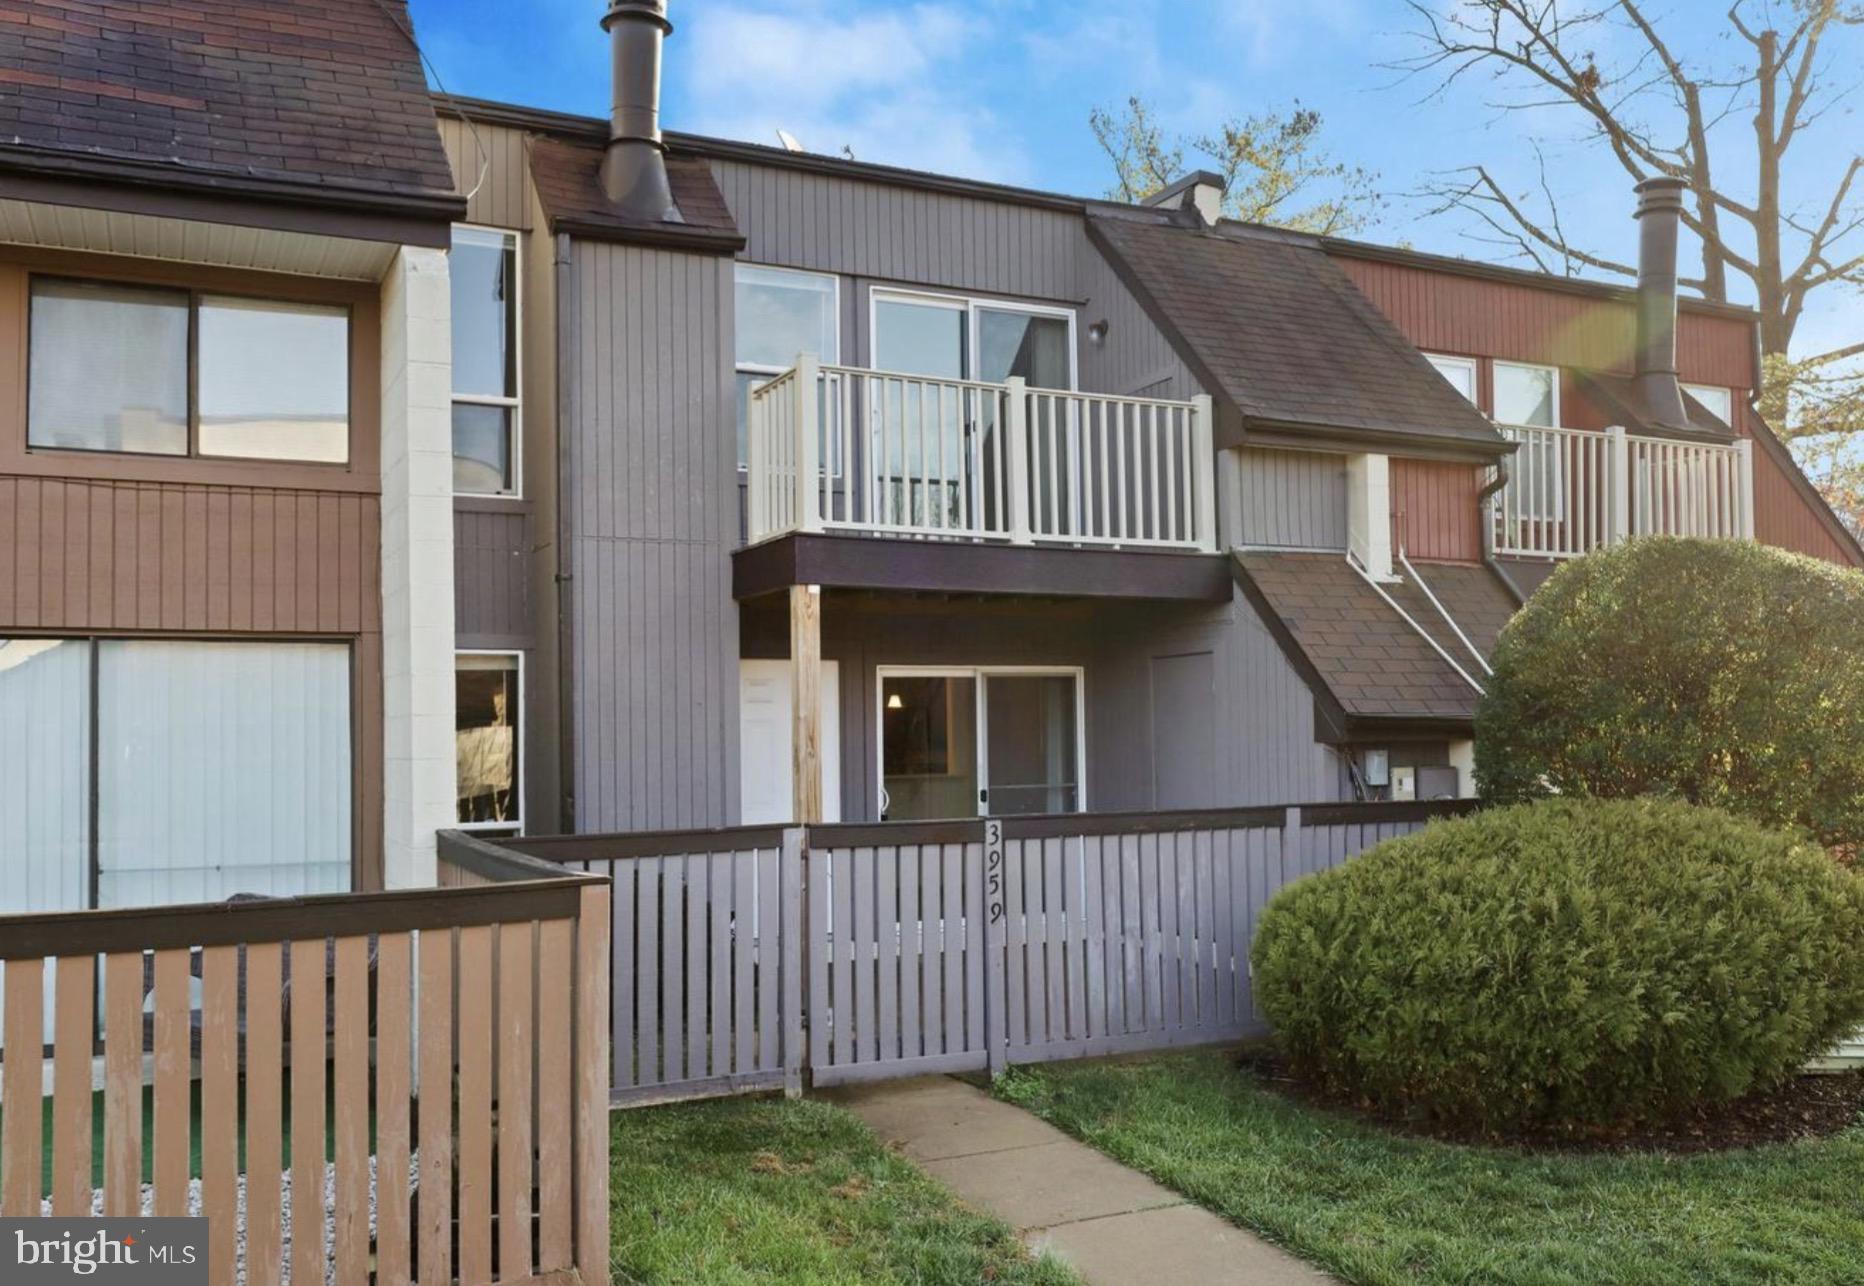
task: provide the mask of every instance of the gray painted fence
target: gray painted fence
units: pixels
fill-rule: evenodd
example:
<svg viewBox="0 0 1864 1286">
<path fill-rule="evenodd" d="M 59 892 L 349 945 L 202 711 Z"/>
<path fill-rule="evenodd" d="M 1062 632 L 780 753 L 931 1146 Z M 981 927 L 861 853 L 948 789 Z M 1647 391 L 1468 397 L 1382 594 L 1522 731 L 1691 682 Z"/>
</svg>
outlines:
<svg viewBox="0 0 1864 1286">
<path fill-rule="evenodd" d="M 805 1074 L 822 1085 L 1234 1040 L 1260 1031 L 1248 965 L 1257 918 L 1274 893 L 1294 879 L 1340 864 L 1378 842 L 1474 807 L 1460 802 L 1351 805 L 728 830 L 506 841 L 518 851 L 613 879 L 611 946 L 613 1103 L 640 1103 L 800 1085 Z"/>
</svg>

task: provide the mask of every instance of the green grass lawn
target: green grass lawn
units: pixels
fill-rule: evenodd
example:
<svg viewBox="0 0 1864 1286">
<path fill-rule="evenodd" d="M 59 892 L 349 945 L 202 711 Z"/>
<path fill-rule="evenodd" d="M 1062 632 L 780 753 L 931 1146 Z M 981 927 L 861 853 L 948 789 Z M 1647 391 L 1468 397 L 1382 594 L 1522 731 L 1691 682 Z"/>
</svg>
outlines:
<svg viewBox="0 0 1864 1286">
<path fill-rule="evenodd" d="M 1078 1286 L 1078 1278 L 1055 1261 L 1032 1259 L 1005 1225 L 971 1211 L 910 1163 L 890 1151 L 865 1125 L 841 1109 L 821 1102 L 741 1099 L 622 1112 L 613 1117 L 611 1229 L 614 1277 L 623 1283 L 846 1283 L 855 1286 L 1003 1283 L 1021 1286 Z"/>
<path fill-rule="evenodd" d="M 1856 1283 L 1864 1279 L 1864 1123 L 1829 1140 L 1712 1154 L 1527 1154 L 1407 1138 L 1288 1101 L 1262 1088 L 1226 1053 L 1200 1053 L 1116 1063 L 1051 1065 L 1016 1070 L 998 1086 L 1003 1096 L 1237 1223 L 1354 1283 L 1530 1283 L 1541 1286 L 1611 1283 Z"/>
</svg>

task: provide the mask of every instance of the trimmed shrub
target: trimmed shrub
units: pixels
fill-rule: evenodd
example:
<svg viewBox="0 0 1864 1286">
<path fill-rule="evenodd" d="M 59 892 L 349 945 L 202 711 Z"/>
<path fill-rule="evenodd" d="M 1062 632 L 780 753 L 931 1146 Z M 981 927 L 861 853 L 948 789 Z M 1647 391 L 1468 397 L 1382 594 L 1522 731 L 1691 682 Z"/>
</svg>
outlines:
<svg viewBox="0 0 1864 1286">
<path fill-rule="evenodd" d="M 1665 1119 L 1694 1104 L 1727 1100 L 1778 1083 L 1864 1020 L 1864 882 L 1794 836 L 1728 814 L 1669 801 L 1554 800 L 1493 810 L 1383 843 L 1347 864 L 1289 886 L 1270 902 L 1260 922 L 1252 955 L 1258 1001 L 1295 1065 L 1321 1085 L 1414 1118 L 1477 1124 L 1490 1131 L 1609 1127 Z"/>
<path fill-rule="evenodd" d="M 1722 808 L 1766 822 L 1804 826 L 1834 849 L 1864 838 L 1864 574 L 1747 542 L 1652 538 L 1595 552 L 1558 570 L 1503 631 L 1476 720 L 1476 776 L 1484 797 L 1506 802 L 1552 793 L 1618 798 L 1657 794 Z"/>
</svg>

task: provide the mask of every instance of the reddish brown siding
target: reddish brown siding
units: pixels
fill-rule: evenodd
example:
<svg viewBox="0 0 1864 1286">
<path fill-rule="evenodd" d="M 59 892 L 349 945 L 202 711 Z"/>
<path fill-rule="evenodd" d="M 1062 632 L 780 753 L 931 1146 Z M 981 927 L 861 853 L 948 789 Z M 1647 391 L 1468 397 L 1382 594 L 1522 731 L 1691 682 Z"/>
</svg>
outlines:
<svg viewBox="0 0 1864 1286">
<path fill-rule="evenodd" d="M 1366 259 L 1338 257 L 1341 268 L 1414 344 L 1428 351 L 1628 372 L 1633 369 L 1635 318 L 1630 304 L 1577 294 Z M 1742 319 L 1693 311 L 1685 307 L 1678 322 L 1679 368 L 1684 381 L 1749 389 L 1754 386 L 1751 325 Z"/>
<path fill-rule="evenodd" d="M 1396 457 L 1391 460 L 1391 490 L 1398 542 L 1412 559 L 1477 563 L 1482 557 L 1479 494 L 1482 470 L 1467 464 Z"/>
</svg>

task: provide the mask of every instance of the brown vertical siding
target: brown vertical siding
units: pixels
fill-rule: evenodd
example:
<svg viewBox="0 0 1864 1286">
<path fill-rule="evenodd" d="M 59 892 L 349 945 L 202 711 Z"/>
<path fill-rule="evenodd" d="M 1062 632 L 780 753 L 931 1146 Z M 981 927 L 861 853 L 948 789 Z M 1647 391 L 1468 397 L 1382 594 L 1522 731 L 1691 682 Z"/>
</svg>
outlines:
<svg viewBox="0 0 1864 1286">
<path fill-rule="evenodd" d="M 1634 367 L 1635 315 L 1630 303 L 1369 259 L 1337 257 L 1336 261 L 1357 286 L 1417 346 L 1428 351 L 1628 372 Z M 1693 311 L 1685 306 L 1678 321 L 1679 370 L 1684 381 L 1751 389 L 1754 383 L 1751 323 L 1740 318 Z"/>
<path fill-rule="evenodd" d="M 527 644 L 532 630 L 527 590 L 531 516 L 528 508 L 512 502 L 459 500 L 454 501 L 454 565 L 456 632 L 460 646 L 521 646 Z"/>
<path fill-rule="evenodd" d="M 352 640 L 357 798 L 355 848 L 358 886 L 378 887 L 381 880 L 382 753 L 379 499 L 372 495 L 0 475 L 0 633 L 173 635 L 207 637 L 338 637 Z"/>
<path fill-rule="evenodd" d="M 1483 470 L 1468 464 L 1394 457 L 1391 461 L 1392 504 L 1399 544 L 1412 559 L 1478 563 L 1482 555 L 1479 495 Z"/>
</svg>

